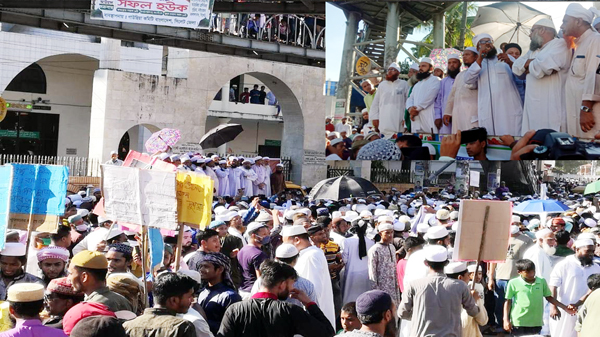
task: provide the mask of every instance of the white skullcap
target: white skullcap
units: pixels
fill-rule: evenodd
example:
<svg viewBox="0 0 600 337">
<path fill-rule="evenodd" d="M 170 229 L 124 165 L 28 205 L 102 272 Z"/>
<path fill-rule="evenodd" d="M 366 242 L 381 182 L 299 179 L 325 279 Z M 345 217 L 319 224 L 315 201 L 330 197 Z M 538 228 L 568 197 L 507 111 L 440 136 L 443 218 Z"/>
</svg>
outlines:
<svg viewBox="0 0 600 337">
<path fill-rule="evenodd" d="M 588 239 L 595 241 L 596 241 L 596 238 L 594 234 L 593 233 L 585 232 L 583 233 L 582 233 L 577 236 L 577 240 Z"/>
<path fill-rule="evenodd" d="M 281 236 L 284 237 L 289 237 L 296 236 L 304 234 L 308 234 L 304 226 L 297 225 L 293 225 L 291 226 L 284 226 L 281 232 Z"/>
<path fill-rule="evenodd" d="M 585 226 L 590 227 L 596 227 L 597 223 L 594 219 L 590 218 L 586 218 L 588 219 L 585 219 L 583 223 L 584 223 Z"/>
<path fill-rule="evenodd" d="M 413 207 L 412 207 L 407 210 L 407 214 L 410 216 L 414 216 L 416 209 Z"/>
<path fill-rule="evenodd" d="M 434 67 L 434 71 L 436 69 L 441 69 L 439 70 L 445 71 L 445 67 L 442 65 L 437 65 Z"/>
<path fill-rule="evenodd" d="M 225 160 L 221 160 L 218 162 L 220 164 L 218 165 L 227 164 L 227 161 Z"/>
<path fill-rule="evenodd" d="M 452 274 L 463 273 L 468 270 L 466 262 L 452 262 L 448 264 L 448 265 L 444 267 L 444 273 L 447 274 Z"/>
<path fill-rule="evenodd" d="M 393 224 L 386 222 L 377 226 L 378 232 L 384 231 L 387 230 L 394 230 Z"/>
<path fill-rule="evenodd" d="M 116 151 L 112 151 L 110 152 L 111 156 L 117 154 L 117 152 Z"/>
<path fill-rule="evenodd" d="M 515 225 L 511 225 L 510 231 L 511 235 L 513 235 L 519 232 L 519 227 Z"/>
<path fill-rule="evenodd" d="M 419 223 L 417 226 L 417 232 L 420 233 L 427 233 L 430 227 L 427 223 Z"/>
<path fill-rule="evenodd" d="M 90 212 L 86 209 L 82 208 L 83 209 L 78 209 L 77 211 L 77 215 L 82 216 L 80 217 L 85 217 L 89 215 Z"/>
<path fill-rule="evenodd" d="M 430 227 L 427 231 L 427 239 L 435 240 L 436 239 L 440 239 L 445 237 L 449 235 L 449 233 L 447 229 L 443 226 L 432 226 L 434 227 Z"/>
<path fill-rule="evenodd" d="M 454 220 L 458 219 L 459 213 L 458 211 L 453 211 L 451 212 L 450 213 L 450 218 Z"/>
<path fill-rule="evenodd" d="M 448 55 L 447 60 L 454 59 L 461 61 L 460 60 L 460 55 L 458 54 L 453 53 L 453 54 Z"/>
<path fill-rule="evenodd" d="M 417 70 L 418 72 L 419 68 L 419 64 L 415 62 L 416 63 L 412 63 L 410 67 L 410 69 Z"/>
<path fill-rule="evenodd" d="M 263 211 L 261 211 L 258 216 L 254 221 L 259 222 L 267 222 L 272 220 L 272 215 L 267 212 Z"/>
<path fill-rule="evenodd" d="M 554 232 L 551 230 L 547 228 L 544 228 L 537 232 L 536 233 L 536 239 L 540 239 L 547 235 Z"/>
<path fill-rule="evenodd" d="M 279 163 L 275 165 L 277 166 L 275 167 L 282 167 L 283 169 L 284 165 L 280 163 Z"/>
<path fill-rule="evenodd" d="M 579 18 L 591 24 L 593 21 L 595 15 L 600 17 L 598 10 L 593 7 L 586 9 L 581 5 L 577 3 L 570 3 L 564 14 L 575 18 Z"/>
<path fill-rule="evenodd" d="M 406 223 L 411 221 L 409 220 L 411 220 L 409 216 L 405 215 L 401 215 L 398 219 L 399 222 Z"/>
<path fill-rule="evenodd" d="M 451 227 L 451 230 L 456 232 L 459 228 L 460 226 L 460 222 L 457 221 L 453 223 Z"/>
<path fill-rule="evenodd" d="M 259 222 L 251 222 L 247 227 L 246 232 L 249 235 L 253 234 L 252 233 L 257 231 L 261 228 L 265 227 L 267 226 L 263 223 Z"/>
<path fill-rule="evenodd" d="M 362 218 L 372 218 L 372 214 L 371 211 L 367 210 L 362 210 L 361 212 L 360 210 L 360 215 L 358 215 Z M 358 206 L 357 209 L 359 208 Z"/>
<path fill-rule="evenodd" d="M 554 23 L 550 19 L 546 18 L 543 18 L 539 20 L 532 26 L 539 26 L 546 27 L 550 28 L 555 29 Z"/>
<path fill-rule="evenodd" d="M 476 47 L 469 47 L 465 48 L 465 51 L 467 51 L 467 50 L 472 52 L 476 54 L 477 55 L 479 54 L 478 49 L 477 51 Z"/>
<path fill-rule="evenodd" d="M 225 213 L 228 212 L 227 208 L 226 208 L 223 206 L 219 206 L 214 209 L 214 213 L 217 215 L 220 215 Z"/>
<path fill-rule="evenodd" d="M 210 158 L 214 160 L 215 159 L 221 158 L 217 155 L 212 155 Z"/>
<path fill-rule="evenodd" d="M 583 247 L 589 246 L 593 246 L 595 245 L 593 240 L 589 239 L 579 239 L 574 242 L 574 245 L 576 249 Z"/>
<path fill-rule="evenodd" d="M 433 62 L 431 58 L 429 57 L 423 57 L 420 61 L 420 63 L 427 63 L 431 65 L 433 65 Z"/>
<path fill-rule="evenodd" d="M 400 232 L 405 231 L 407 227 L 405 222 L 398 221 L 394 221 L 393 224 L 394 231 L 396 231 Z"/>
<path fill-rule="evenodd" d="M 337 145 L 338 144 L 343 142 L 343 139 L 341 138 L 334 138 L 334 139 L 330 141 L 330 145 L 333 146 Z"/>
<path fill-rule="evenodd" d="M 473 39 L 473 42 L 474 46 L 477 46 L 479 42 L 483 39 L 490 39 L 493 43 L 493 39 L 492 36 L 486 33 L 476 35 Z"/>
<path fill-rule="evenodd" d="M 450 215 L 450 213 L 448 210 L 444 209 L 441 209 L 436 212 L 436 218 L 440 220 L 445 220 L 449 219 Z"/>
<path fill-rule="evenodd" d="M 517 222 L 521 222 L 521 220 L 519 216 L 517 215 L 512 215 L 511 221 L 512 223 Z"/>
<path fill-rule="evenodd" d="M 430 245 L 423 248 L 425 257 L 426 260 L 430 262 L 443 262 L 448 260 L 448 253 L 446 248 L 442 246 L 438 245 Z"/>
<path fill-rule="evenodd" d="M 167 153 L 161 153 L 158 157 L 159 159 L 164 161 L 165 159 L 169 158 L 169 154 Z"/>
<path fill-rule="evenodd" d="M 392 68 L 398 71 L 399 73 L 401 70 L 399 66 L 396 62 L 394 62 L 389 65 L 388 69 L 392 69 Z"/>
<path fill-rule="evenodd" d="M 383 215 L 381 216 L 379 216 L 377 220 L 380 224 L 383 223 L 388 223 L 392 224 L 394 221 L 394 220 L 391 216 Z"/>
<path fill-rule="evenodd" d="M 294 245 L 287 243 L 282 243 L 276 250 L 275 258 L 290 258 L 295 256 L 299 254 L 298 250 L 297 249 Z"/>
<path fill-rule="evenodd" d="M 340 218 L 342 217 L 342 213 L 339 211 L 334 211 L 331 216 L 332 220 L 337 219 L 335 218 Z"/>
<path fill-rule="evenodd" d="M 0 253 L 0 255 L 7 256 L 12 256 L 16 257 L 25 256 L 26 254 L 26 247 L 24 244 L 17 242 L 6 242 L 4 248 Z"/>
<path fill-rule="evenodd" d="M 36 283 L 18 283 L 9 287 L 7 291 L 7 301 L 12 302 L 31 302 L 40 301 L 44 298 L 44 294 L 45 290 L 43 285 Z"/>
<path fill-rule="evenodd" d="M 186 155 L 184 155 L 180 157 L 181 162 L 185 162 L 190 160 L 191 158 L 188 156 Z"/>
<path fill-rule="evenodd" d="M 472 264 L 467 267 L 469 268 L 467 268 L 470 273 L 474 273 L 478 268 L 478 271 L 481 271 L 481 267 L 476 264 Z"/>
<path fill-rule="evenodd" d="M 84 224 L 79 225 L 75 226 L 76 230 L 76 231 L 80 232 L 84 232 L 88 230 L 88 225 Z"/>
</svg>

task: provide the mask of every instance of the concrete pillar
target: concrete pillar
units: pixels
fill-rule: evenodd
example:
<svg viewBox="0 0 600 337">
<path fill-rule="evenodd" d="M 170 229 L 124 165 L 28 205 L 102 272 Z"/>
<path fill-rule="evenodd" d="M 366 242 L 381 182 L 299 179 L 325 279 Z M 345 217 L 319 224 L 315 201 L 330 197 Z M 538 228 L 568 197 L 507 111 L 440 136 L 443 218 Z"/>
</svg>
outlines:
<svg viewBox="0 0 600 337">
<path fill-rule="evenodd" d="M 227 143 L 225 143 L 217 148 L 217 153 L 221 155 L 227 155 Z M 219 119 L 218 117 L 219 125 L 228 124 L 231 120 L 231 118 L 224 118 L 220 117 Z"/>
<path fill-rule="evenodd" d="M 346 13 L 347 17 L 347 24 L 345 33 L 344 44 L 341 63 L 339 80 L 337 85 L 336 98 L 345 103 L 344 114 L 349 112 L 349 105 L 351 93 L 350 77 L 354 74 L 354 70 L 355 59 L 354 55 L 353 46 L 357 38 L 358 30 L 358 25 L 360 18 L 360 13 L 356 12 Z M 337 116 L 336 117 L 341 118 L 341 116 Z"/>
<path fill-rule="evenodd" d="M 384 61 L 383 68 L 388 67 L 392 63 L 396 61 L 398 54 L 399 25 L 398 3 L 391 2 L 387 4 L 388 8 L 388 12 L 386 22 L 385 45 Z"/>
<path fill-rule="evenodd" d="M 121 70 L 120 60 L 121 58 L 121 41 L 119 40 L 101 37 L 101 52 L 99 66 L 100 69 L 104 69 Z"/>
<path fill-rule="evenodd" d="M 167 64 L 167 76 L 177 78 L 188 78 L 189 58 L 189 50 L 185 49 L 176 48 L 168 47 Z"/>
<path fill-rule="evenodd" d="M 445 48 L 445 17 L 444 13 L 441 13 L 433 15 L 433 24 L 434 22 L 433 31 L 433 42 L 434 48 Z"/>
<path fill-rule="evenodd" d="M 229 96 L 230 84 L 228 81 L 221 89 L 221 107 L 222 111 L 226 111 L 227 110 L 226 108 L 229 103 Z"/>
</svg>

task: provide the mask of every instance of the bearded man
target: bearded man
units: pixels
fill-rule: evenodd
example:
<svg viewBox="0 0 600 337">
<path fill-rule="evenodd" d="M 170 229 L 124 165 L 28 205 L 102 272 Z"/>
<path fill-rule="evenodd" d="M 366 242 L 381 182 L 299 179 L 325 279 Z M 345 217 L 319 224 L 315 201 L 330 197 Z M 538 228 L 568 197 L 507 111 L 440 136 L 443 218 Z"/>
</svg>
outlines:
<svg viewBox="0 0 600 337">
<path fill-rule="evenodd" d="M 375 129 L 389 139 L 393 135 L 403 131 L 404 109 L 408 95 L 409 87 L 406 81 L 399 79 L 400 72 L 400 68 L 397 63 L 392 63 L 388 68 L 386 76 L 386 80 L 380 83 L 376 93 L 369 112 L 370 118 Z"/>
<path fill-rule="evenodd" d="M 406 107 L 409 111 L 411 122 L 411 133 L 430 133 L 435 134 L 439 132 L 435 122 L 434 104 L 440 88 L 440 77 L 432 76 L 433 66 L 433 61 L 428 57 L 423 57 L 419 65 L 419 72 L 416 76 L 419 81 L 414 87 L 411 94 L 406 103 Z"/>
<path fill-rule="evenodd" d="M 445 124 L 441 123 L 443 118 L 448 99 L 457 76 L 460 72 L 461 62 L 458 54 L 450 54 L 447 59 L 448 68 L 447 73 L 448 76 L 442 79 L 440 83 L 440 89 L 436 98 L 434 107 L 435 113 L 435 124 L 438 129 L 440 134 L 452 134 L 452 123 Z"/>
</svg>

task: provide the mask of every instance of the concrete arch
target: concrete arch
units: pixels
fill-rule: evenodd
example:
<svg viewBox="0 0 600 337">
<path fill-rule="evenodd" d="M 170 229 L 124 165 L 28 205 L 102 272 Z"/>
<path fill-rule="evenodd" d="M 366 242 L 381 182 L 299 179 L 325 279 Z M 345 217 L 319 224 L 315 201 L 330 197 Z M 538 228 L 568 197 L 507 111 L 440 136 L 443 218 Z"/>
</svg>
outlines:
<svg viewBox="0 0 600 337">
<path fill-rule="evenodd" d="M 137 124 L 132 126 L 122 135 L 118 148 L 114 148 L 119 154 L 119 156 L 124 158 L 131 149 L 138 152 L 145 152 L 144 144 L 147 139 L 154 133 L 160 130 L 157 126 L 150 124 Z M 128 146 L 124 149 L 123 142 L 127 134 L 129 141 Z"/>
</svg>

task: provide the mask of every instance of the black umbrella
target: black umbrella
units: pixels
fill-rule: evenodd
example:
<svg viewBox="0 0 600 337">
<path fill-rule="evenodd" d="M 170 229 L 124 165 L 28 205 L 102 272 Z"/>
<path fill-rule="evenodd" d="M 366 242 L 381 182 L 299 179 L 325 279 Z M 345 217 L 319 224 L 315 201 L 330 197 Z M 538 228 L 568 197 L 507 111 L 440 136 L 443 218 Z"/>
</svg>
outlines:
<svg viewBox="0 0 600 337">
<path fill-rule="evenodd" d="M 313 200 L 320 199 L 339 200 L 352 197 L 365 198 L 371 196 L 383 194 L 370 181 L 359 177 L 349 176 L 340 176 L 320 181 L 314 186 L 309 195 L 309 199 Z"/>
<path fill-rule="evenodd" d="M 207 132 L 202 138 L 199 143 L 203 149 L 216 148 L 226 143 L 235 139 L 243 130 L 242 126 L 239 124 L 224 124 L 216 127 Z"/>
</svg>

